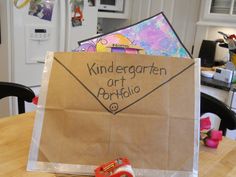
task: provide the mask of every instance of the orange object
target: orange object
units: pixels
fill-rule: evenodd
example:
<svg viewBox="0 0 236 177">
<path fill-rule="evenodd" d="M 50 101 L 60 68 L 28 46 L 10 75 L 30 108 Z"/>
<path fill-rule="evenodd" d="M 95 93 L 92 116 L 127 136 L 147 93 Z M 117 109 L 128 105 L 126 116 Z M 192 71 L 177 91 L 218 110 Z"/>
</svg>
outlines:
<svg viewBox="0 0 236 177">
<path fill-rule="evenodd" d="M 83 14 L 79 6 L 77 7 L 75 7 L 74 12 L 74 18 L 80 20 L 80 21 L 85 20 L 83 18 Z M 79 16 L 76 15 L 79 14 Z"/>
<path fill-rule="evenodd" d="M 126 158 L 119 158 L 117 159 L 112 161 L 104 164 L 99 167 L 95 169 L 95 177 L 120 177 L 124 176 L 129 177 L 134 177 L 129 160 Z"/>
</svg>

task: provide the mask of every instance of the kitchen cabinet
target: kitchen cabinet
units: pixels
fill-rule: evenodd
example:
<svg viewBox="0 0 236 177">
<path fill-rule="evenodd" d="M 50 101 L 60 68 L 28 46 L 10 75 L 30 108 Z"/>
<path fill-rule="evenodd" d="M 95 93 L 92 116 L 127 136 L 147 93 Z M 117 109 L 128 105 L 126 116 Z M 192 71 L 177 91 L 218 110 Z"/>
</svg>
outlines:
<svg viewBox="0 0 236 177">
<path fill-rule="evenodd" d="M 124 8 L 123 12 L 119 12 L 105 11 L 98 11 L 98 18 L 105 18 L 120 19 L 128 19 L 130 18 L 130 14 L 132 2 L 132 0 L 125 0 L 124 3 Z"/>
<path fill-rule="evenodd" d="M 124 0 L 124 8 L 123 12 L 106 11 L 102 11 L 98 10 L 98 24 L 97 29 L 99 34 L 103 33 L 107 33 L 118 29 L 123 27 L 128 26 L 131 24 L 130 21 L 131 14 L 134 1 L 135 0 Z"/>
<path fill-rule="evenodd" d="M 236 0 L 202 0 L 201 3 L 199 19 L 197 23 L 197 25 L 194 43 L 194 48 L 193 55 L 194 57 L 198 57 L 202 41 L 205 40 L 210 40 L 214 41 L 214 40 L 222 38 L 222 35 L 217 32 L 221 31 L 227 34 L 235 34 L 236 30 L 235 31 L 236 23 Z M 228 50 L 225 48 L 219 47 L 218 45 L 216 46 L 215 61 L 220 61 L 227 62 L 228 60 Z"/>
<path fill-rule="evenodd" d="M 200 19 L 198 23 L 200 25 L 220 26 L 235 27 L 236 25 L 236 0 L 205 0 L 201 2 L 201 8 Z"/>
</svg>

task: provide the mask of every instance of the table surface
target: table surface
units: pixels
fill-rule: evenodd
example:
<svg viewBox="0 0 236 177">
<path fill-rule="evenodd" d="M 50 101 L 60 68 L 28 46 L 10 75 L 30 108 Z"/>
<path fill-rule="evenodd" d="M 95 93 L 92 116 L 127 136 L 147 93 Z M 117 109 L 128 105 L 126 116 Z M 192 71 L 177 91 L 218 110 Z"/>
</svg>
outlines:
<svg viewBox="0 0 236 177">
<path fill-rule="evenodd" d="M 0 177 L 68 177 L 66 176 L 75 177 L 82 177 L 77 175 L 65 175 L 45 173 L 26 172 L 26 166 L 28 157 L 29 147 L 30 144 L 35 112 L 28 113 L 19 115 L 0 119 Z M 224 138 L 217 149 L 212 149 L 202 146 L 200 147 L 199 168 L 199 177 L 236 177 L 236 141 Z"/>
</svg>

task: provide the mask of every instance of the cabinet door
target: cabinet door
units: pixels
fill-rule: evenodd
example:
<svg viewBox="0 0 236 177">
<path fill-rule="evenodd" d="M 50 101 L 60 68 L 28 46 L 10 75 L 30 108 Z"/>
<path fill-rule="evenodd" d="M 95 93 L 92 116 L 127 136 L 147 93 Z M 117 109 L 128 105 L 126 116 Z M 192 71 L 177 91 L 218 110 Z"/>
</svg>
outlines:
<svg viewBox="0 0 236 177">
<path fill-rule="evenodd" d="M 231 0 L 212 0 L 211 2 L 210 9 L 210 13 L 217 14 L 230 14 L 231 10 L 231 5 L 233 1 Z"/>
<path fill-rule="evenodd" d="M 236 15 L 236 1 L 234 1 L 233 6 L 233 15 Z"/>
<path fill-rule="evenodd" d="M 202 1 L 203 16 L 202 21 L 208 21 L 217 22 L 222 23 L 220 22 L 227 23 L 236 23 L 236 0 L 204 0 L 206 1 Z"/>
</svg>

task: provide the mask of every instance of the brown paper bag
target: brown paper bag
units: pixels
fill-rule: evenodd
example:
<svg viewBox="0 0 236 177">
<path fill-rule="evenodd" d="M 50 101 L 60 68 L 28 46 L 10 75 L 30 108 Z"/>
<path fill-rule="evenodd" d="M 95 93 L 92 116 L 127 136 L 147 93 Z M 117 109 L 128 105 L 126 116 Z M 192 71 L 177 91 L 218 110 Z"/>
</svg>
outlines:
<svg viewBox="0 0 236 177">
<path fill-rule="evenodd" d="M 137 175 L 152 176 L 162 175 L 167 176 L 175 175 L 186 176 L 193 176 L 197 174 L 198 138 L 199 94 L 199 64 L 198 60 L 154 56 L 111 53 L 49 53 L 45 66 L 40 99 L 37 112 L 32 144 L 28 166 L 28 170 L 37 170 L 64 173 L 92 174 L 96 166 L 119 157 L 128 157 Z"/>
</svg>

